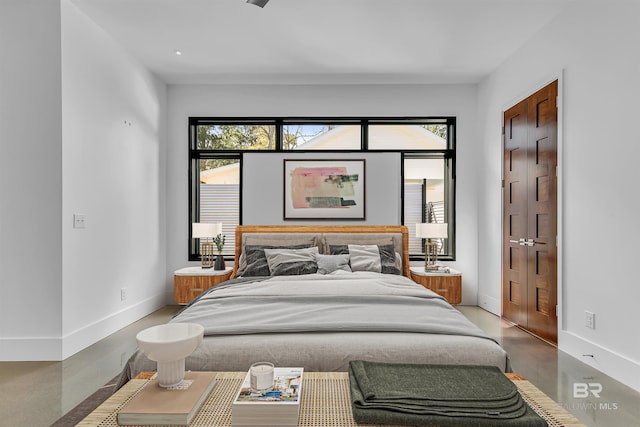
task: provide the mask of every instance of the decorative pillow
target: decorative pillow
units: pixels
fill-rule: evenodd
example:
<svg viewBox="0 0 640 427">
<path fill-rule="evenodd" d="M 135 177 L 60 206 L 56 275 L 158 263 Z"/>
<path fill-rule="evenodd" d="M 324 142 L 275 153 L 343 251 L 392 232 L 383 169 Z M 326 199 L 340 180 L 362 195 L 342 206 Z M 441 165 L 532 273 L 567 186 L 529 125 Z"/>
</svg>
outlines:
<svg viewBox="0 0 640 427">
<path fill-rule="evenodd" d="M 319 245 L 324 249 L 320 252 L 327 254 L 330 253 L 330 246 L 339 245 L 384 245 L 393 244 L 396 252 L 402 253 L 403 249 L 403 235 L 399 233 L 325 233 L 320 240 Z"/>
<path fill-rule="evenodd" d="M 396 265 L 396 258 L 393 244 L 383 245 L 331 245 L 329 248 L 331 254 L 349 254 L 350 260 L 350 264 L 352 271 L 370 271 L 379 272 L 387 274 L 401 274 L 400 270 Z"/>
<path fill-rule="evenodd" d="M 272 274 L 271 273 L 264 250 L 267 249 L 296 249 L 309 248 L 309 245 L 303 244 L 304 245 L 286 246 L 260 245 L 246 245 L 245 250 L 244 257 L 246 261 L 246 265 L 241 264 L 238 271 L 237 276 L 242 277 L 269 276 Z"/>
<path fill-rule="evenodd" d="M 264 253 L 266 257 L 271 276 L 286 275 L 295 275 L 312 274 L 317 272 L 318 268 L 315 257 L 318 253 L 318 247 L 300 249 L 264 249 Z"/>
<path fill-rule="evenodd" d="M 320 239 L 319 235 L 311 233 L 243 233 L 241 241 L 241 254 L 238 263 L 238 270 L 236 274 L 237 277 L 246 276 L 245 272 L 247 269 L 247 260 L 246 256 L 247 248 L 250 250 L 255 250 L 255 248 L 306 248 L 318 245 Z M 266 258 L 260 256 L 260 269 L 268 268 L 266 265 Z M 253 275 L 259 275 L 255 274 L 250 269 L 249 273 Z"/>
<path fill-rule="evenodd" d="M 349 265 L 349 254 L 339 255 L 330 255 L 316 254 L 316 260 L 318 268 L 317 272 L 321 274 L 328 274 L 340 270 L 350 272 L 352 271 Z"/>
</svg>

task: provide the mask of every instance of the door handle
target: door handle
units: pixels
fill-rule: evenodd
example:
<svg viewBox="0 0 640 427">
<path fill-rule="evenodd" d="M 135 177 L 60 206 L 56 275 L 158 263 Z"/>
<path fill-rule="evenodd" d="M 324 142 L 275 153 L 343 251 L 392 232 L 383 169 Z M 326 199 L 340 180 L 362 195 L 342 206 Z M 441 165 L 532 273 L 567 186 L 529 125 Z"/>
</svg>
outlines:
<svg viewBox="0 0 640 427">
<path fill-rule="evenodd" d="M 529 247 L 536 245 L 537 241 L 536 243 L 535 240 L 530 238 L 530 239 L 521 238 L 518 240 L 509 240 L 510 243 L 516 243 L 522 246 L 531 246 Z"/>
</svg>

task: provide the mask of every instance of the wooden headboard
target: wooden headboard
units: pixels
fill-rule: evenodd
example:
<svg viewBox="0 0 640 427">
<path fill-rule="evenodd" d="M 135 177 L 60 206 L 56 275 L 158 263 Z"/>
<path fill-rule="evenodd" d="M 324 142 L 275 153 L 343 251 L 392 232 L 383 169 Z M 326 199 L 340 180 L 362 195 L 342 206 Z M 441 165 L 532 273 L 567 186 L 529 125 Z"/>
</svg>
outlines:
<svg viewBox="0 0 640 427">
<path fill-rule="evenodd" d="M 356 233 L 367 234 L 375 234 L 390 233 L 402 235 L 402 274 L 410 278 L 410 264 L 408 244 L 409 235 L 407 226 L 397 225 L 290 225 L 241 225 L 236 227 L 235 236 L 235 253 L 234 268 L 232 277 L 235 277 L 242 249 L 242 237 L 244 233 L 337 233 L 352 234 Z"/>
</svg>

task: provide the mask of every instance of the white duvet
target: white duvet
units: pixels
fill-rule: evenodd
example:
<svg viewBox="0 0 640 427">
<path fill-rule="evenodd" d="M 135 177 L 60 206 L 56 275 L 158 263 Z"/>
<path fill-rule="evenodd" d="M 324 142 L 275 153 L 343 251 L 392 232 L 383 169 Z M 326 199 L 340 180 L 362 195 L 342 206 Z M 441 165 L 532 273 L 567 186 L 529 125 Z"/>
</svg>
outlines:
<svg viewBox="0 0 640 427">
<path fill-rule="evenodd" d="M 206 371 L 245 371 L 255 361 L 269 361 L 280 366 L 302 366 L 308 371 L 347 371 L 349 360 L 357 359 L 384 362 L 494 365 L 503 370 L 509 370 L 508 356 L 501 347 L 441 297 L 403 276 L 367 272 L 345 273 L 325 275 L 282 276 L 246 281 L 240 279 L 217 286 L 179 313 L 171 322 L 195 322 L 205 326 L 205 340 L 187 360 L 186 369 Z M 154 370 L 156 365 L 139 352 L 130 359 L 123 378 L 131 378 L 141 371 Z"/>
</svg>

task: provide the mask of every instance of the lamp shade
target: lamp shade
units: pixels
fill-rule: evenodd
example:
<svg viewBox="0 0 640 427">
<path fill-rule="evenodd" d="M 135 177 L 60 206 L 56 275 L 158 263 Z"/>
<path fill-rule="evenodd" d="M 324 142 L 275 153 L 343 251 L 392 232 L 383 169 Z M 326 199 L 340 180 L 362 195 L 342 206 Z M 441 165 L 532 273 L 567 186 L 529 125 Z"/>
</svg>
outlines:
<svg viewBox="0 0 640 427">
<path fill-rule="evenodd" d="M 223 223 L 221 222 L 217 222 L 215 225 L 215 236 L 219 235 L 223 233 Z"/>
<path fill-rule="evenodd" d="M 416 237 L 423 238 L 448 238 L 448 227 L 447 223 L 416 223 Z"/>
<path fill-rule="evenodd" d="M 216 232 L 217 228 L 216 224 L 208 223 L 192 223 L 192 238 L 212 238 L 216 236 Z"/>
</svg>

